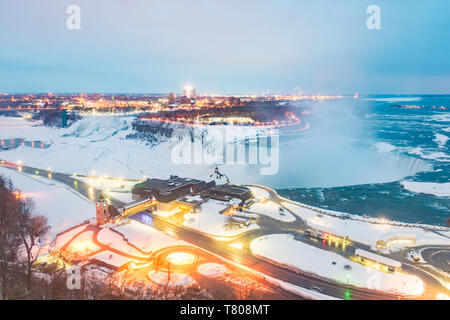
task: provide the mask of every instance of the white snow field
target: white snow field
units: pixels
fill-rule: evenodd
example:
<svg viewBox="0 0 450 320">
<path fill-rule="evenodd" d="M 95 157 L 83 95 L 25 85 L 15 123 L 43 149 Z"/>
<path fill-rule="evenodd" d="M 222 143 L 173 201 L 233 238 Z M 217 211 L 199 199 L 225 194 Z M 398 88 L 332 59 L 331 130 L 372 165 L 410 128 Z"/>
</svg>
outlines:
<svg viewBox="0 0 450 320">
<path fill-rule="evenodd" d="M 221 264 L 213 263 L 206 263 L 202 264 L 197 267 L 197 271 L 202 275 L 206 277 L 215 278 L 223 275 L 228 271 L 227 267 Z"/>
<path fill-rule="evenodd" d="M 387 223 L 382 223 L 380 219 L 355 216 L 355 219 L 343 219 L 338 217 L 339 215 L 346 215 L 352 217 L 352 215 L 336 212 L 336 216 L 322 214 L 309 208 L 285 201 L 281 204 L 290 210 L 308 223 L 308 225 L 321 231 L 330 233 L 341 237 L 348 236 L 350 240 L 356 241 L 370 246 L 374 249 L 378 240 L 388 240 L 393 239 L 397 236 L 401 238 L 406 235 L 410 238 L 415 238 L 415 243 L 410 243 L 393 241 L 394 246 L 388 248 L 393 251 L 397 250 L 403 247 L 412 247 L 424 245 L 450 245 L 450 231 L 439 231 L 445 236 L 405 223 L 400 226 Z M 378 222 L 373 224 L 369 221 Z"/>
<path fill-rule="evenodd" d="M 257 202 L 251 205 L 247 210 L 247 212 L 252 213 L 263 215 L 279 220 L 283 222 L 292 222 L 296 220 L 295 216 L 293 216 L 289 211 L 285 210 L 278 204 L 269 200 L 265 200 L 267 201 Z M 283 211 L 280 211 L 280 207 L 281 209 Z"/>
<path fill-rule="evenodd" d="M 270 195 L 268 191 L 260 187 L 248 186 L 256 201 L 262 201 L 266 200 L 270 198 Z"/>
<path fill-rule="evenodd" d="M 422 295 L 424 288 L 422 280 L 416 276 L 399 272 L 393 273 L 386 273 L 366 267 L 360 264 L 347 259 L 335 253 L 316 248 L 296 240 L 294 240 L 293 235 L 283 234 L 274 234 L 257 238 L 251 242 L 250 247 L 252 253 L 263 258 L 271 260 L 293 269 L 297 269 L 339 282 L 369 289 L 383 291 L 396 294 L 415 296 Z M 343 267 L 347 265 L 352 268 L 348 270 Z"/>
<path fill-rule="evenodd" d="M 105 263 L 105 264 L 113 267 L 119 269 L 124 267 L 125 265 L 134 260 L 111 251 L 105 250 L 94 255 L 89 259 L 93 260 L 97 260 L 97 261 Z"/>
<path fill-rule="evenodd" d="M 152 211 L 152 214 L 161 217 L 166 218 L 176 214 L 180 212 L 181 210 L 179 208 L 175 208 L 173 209 L 168 211 L 162 210 L 156 210 Z"/>
<path fill-rule="evenodd" d="M 411 181 L 402 181 L 401 184 L 405 189 L 413 192 L 418 193 L 430 194 L 441 197 L 450 197 L 450 182 L 444 183 L 419 182 Z"/>
<path fill-rule="evenodd" d="M 106 177 L 88 177 L 72 176 L 76 179 L 82 181 L 98 190 L 102 190 L 109 191 L 115 193 L 126 192 L 130 192 L 133 185 L 137 183 L 137 181 L 132 181 L 122 180 L 118 176 L 119 180 L 113 179 L 109 179 Z"/>
<path fill-rule="evenodd" d="M 87 224 L 82 224 L 82 225 L 72 228 L 72 229 L 65 232 L 56 236 L 52 249 L 57 250 L 61 249 L 64 245 L 78 234 L 84 230 L 89 225 Z"/>
<path fill-rule="evenodd" d="M 188 286 L 194 283 L 194 281 L 190 275 L 182 273 L 175 273 L 171 272 L 170 275 L 170 281 L 168 278 L 168 274 L 165 272 L 156 272 L 153 270 L 148 273 L 148 277 L 152 282 L 157 284 L 161 286 L 176 287 Z"/>
<path fill-rule="evenodd" d="M 130 203 L 135 201 L 132 197 L 132 193 L 130 192 L 121 192 L 107 191 L 103 191 L 105 194 L 115 199 L 124 203 L 125 204 Z"/>
<path fill-rule="evenodd" d="M 30 121 L 19 118 L 0 117 L 0 139 L 19 138 L 46 142 L 51 146 L 46 149 L 30 148 L 22 145 L 16 149 L 2 152 L 0 157 L 12 162 L 21 160 L 23 164 L 39 168 L 51 167 L 53 171 L 89 175 L 94 171 L 96 176 L 121 177 L 140 179 L 145 177 L 164 178 L 175 175 L 207 180 L 214 169 L 216 163 L 223 163 L 224 137 L 230 135 L 239 140 L 245 137 L 266 136 L 267 132 L 262 129 L 238 128 L 234 127 L 198 129 L 194 133 L 198 139 L 192 144 L 190 137 L 168 139 L 159 137 L 157 143 L 145 141 L 141 139 L 127 139 L 127 135 L 136 133 L 131 126 L 136 116 L 89 115 L 82 118 L 67 128 L 51 128 L 43 126 L 41 121 Z M 416 172 L 432 170 L 432 166 L 424 161 L 413 157 L 397 155 L 392 152 L 378 152 L 374 150 L 355 150 L 352 139 L 330 141 L 326 146 L 330 155 L 327 160 L 321 157 L 324 147 L 314 138 L 307 138 L 279 144 L 279 169 L 277 174 L 268 176 L 260 174 L 263 167 L 267 169 L 266 165 L 259 164 L 252 166 L 225 161 L 221 168 L 233 183 L 270 185 L 274 187 L 322 187 L 393 181 L 415 174 Z M 245 146 L 239 143 L 229 145 L 240 153 L 245 152 Z M 197 149 L 198 141 L 205 132 L 205 145 Z M 334 159 L 340 159 L 334 162 L 339 168 L 331 168 L 329 164 Z M 309 170 L 313 163 L 318 170 Z M 305 155 L 304 149 L 312 150 Z M 271 159 L 271 165 L 275 163 L 275 159 Z M 299 167 L 298 159 L 303 159 Z M 333 140 L 334 134 L 328 137 Z M 260 153 L 267 152 L 261 149 Z M 359 151 L 358 157 L 354 156 Z"/>
<path fill-rule="evenodd" d="M 48 222 L 51 227 L 50 233 L 52 237 L 71 226 L 79 224 L 83 221 L 95 216 L 95 205 L 84 198 L 81 197 L 63 185 L 51 180 L 41 179 L 34 179 L 32 175 L 23 174 L 19 172 L 9 169 L 0 167 L 0 175 L 11 179 L 14 187 L 20 190 L 23 196 L 32 199 L 35 205 L 35 213 L 43 215 L 48 218 Z"/>
<path fill-rule="evenodd" d="M 29 121 L 21 118 L 5 117 L 0 117 L 0 139 L 21 138 L 46 142 L 51 146 L 46 149 L 31 148 L 24 146 L 20 146 L 16 149 L 1 152 L 1 158 L 12 162 L 20 160 L 25 165 L 41 168 L 50 168 L 54 171 L 71 174 L 103 176 L 108 177 L 124 177 L 136 179 L 147 177 L 166 179 L 171 175 L 187 176 L 204 180 L 208 179 L 214 168 L 213 164 L 205 164 L 179 163 L 178 152 L 187 152 L 191 149 L 178 150 L 176 147 L 188 141 L 163 138 L 155 145 L 140 139 L 126 139 L 127 135 L 136 133 L 132 127 L 135 116 L 115 116 L 89 115 L 82 118 L 67 128 L 51 128 L 42 125 L 42 121 Z M 229 174 L 239 177 L 244 181 L 249 181 L 253 175 L 242 170 L 243 166 L 230 166 Z M 109 191 L 116 191 L 112 187 Z"/>
<path fill-rule="evenodd" d="M 113 228 L 119 232 L 127 239 L 129 243 L 137 247 L 141 250 L 148 253 L 154 252 L 167 247 L 181 245 L 187 245 L 188 243 L 182 240 L 178 240 L 174 238 L 169 236 L 162 232 L 152 227 L 136 221 L 132 219 L 129 219 L 129 223 L 123 224 Z"/>
<path fill-rule="evenodd" d="M 97 236 L 98 242 L 111 248 L 119 251 L 126 254 L 139 258 L 145 258 L 150 255 L 142 253 L 140 251 L 133 247 L 129 245 L 126 238 L 125 238 L 120 234 L 111 230 L 112 229 L 106 227 L 101 229 Z"/>
<path fill-rule="evenodd" d="M 201 204 L 201 209 L 199 213 L 188 213 L 184 215 L 185 220 L 182 225 L 194 229 L 215 237 L 234 237 L 247 231 L 259 228 L 256 224 L 252 223 L 247 226 L 241 226 L 239 227 L 234 225 L 230 226 L 228 221 L 229 217 L 220 213 L 220 211 L 228 207 L 231 203 L 210 199 Z"/>
</svg>

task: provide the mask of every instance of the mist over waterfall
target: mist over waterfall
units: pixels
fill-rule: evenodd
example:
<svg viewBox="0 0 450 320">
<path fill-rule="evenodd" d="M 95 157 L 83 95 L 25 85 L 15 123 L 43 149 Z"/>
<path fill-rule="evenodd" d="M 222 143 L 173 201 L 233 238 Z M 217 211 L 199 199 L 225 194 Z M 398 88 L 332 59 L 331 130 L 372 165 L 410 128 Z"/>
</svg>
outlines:
<svg viewBox="0 0 450 320">
<path fill-rule="evenodd" d="M 325 148 L 315 145 L 314 139 L 295 143 L 286 143 L 280 147 L 280 170 L 275 176 L 259 176 L 258 183 L 267 184 L 275 188 L 318 187 L 331 187 L 364 184 L 389 182 L 396 181 L 408 176 L 412 176 L 421 171 L 429 171 L 433 169 L 431 164 L 421 159 L 395 152 L 383 153 L 367 146 L 360 146 L 352 144 L 337 143 L 333 146 L 328 144 Z"/>
<path fill-rule="evenodd" d="M 279 135 L 279 149 L 278 153 L 279 165 L 278 173 L 271 175 L 261 175 L 261 164 L 223 164 L 222 168 L 228 175 L 233 183 L 253 183 L 264 184 L 275 188 L 330 187 L 389 182 L 396 181 L 423 171 L 429 171 L 434 170 L 432 164 L 420 158 L 400 152 L 395 146 L 379 141 L 376 136 L 376 132 L 372 132 L 367 125 L 365 116 L 361 111 L 361 106 L 357 107 L 347 101 L 345 105 L 335 103 L 324 103 L 314 106 L 314 114 L 306 120 L 310 122 L 311 126 L 309 130 L 292 135 Z M 276 150 L 271 150 L 272 159 L 276 154 Z"/>
</svg>

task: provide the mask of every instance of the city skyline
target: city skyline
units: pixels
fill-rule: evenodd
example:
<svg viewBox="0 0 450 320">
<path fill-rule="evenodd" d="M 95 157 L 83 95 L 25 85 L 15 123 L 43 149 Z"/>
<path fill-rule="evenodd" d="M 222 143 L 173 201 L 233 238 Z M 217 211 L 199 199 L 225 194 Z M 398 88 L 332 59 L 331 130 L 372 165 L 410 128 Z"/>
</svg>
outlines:
<svg viewBox="0 0 450 320">
<path fill-rule="evenodd" d="M 413 1 L 392 3 L 381 0 L 335 3 L 326 0 L 318 3 L 288 1 L 281 3 L 270 1 L 229 2 L 175 1 L 169 3 L 137 1 L 131 7 L 117 1 L 62 1 L 55 3 L 51 1 L 11 3 L 4 4 L 0 17 L 3 41 L 0 56 L 0 92 L 14 93 L 45 92 L 168 93 L 192 82 L 198 89 L 198 94 L 289 94 L 294 93 L 359 94 L 446 94 L 450 85 L 448 56 L 450 43 L 440 40 L 448 38 L 450 27 L 446 14 L 449 4 L 443 1 L 428 3 Z M 367 7 L 372 4 L 379 5 L 381 12 L 381 30 L 370 30 L 366 27 Z M 81 29 L 71 31 L 65 26 L 69 15 L 66 11 L 69 5 L 78 5 L 81 11 Z M 14 23 L 17 18 L 23 23 Z"/>
</svg>

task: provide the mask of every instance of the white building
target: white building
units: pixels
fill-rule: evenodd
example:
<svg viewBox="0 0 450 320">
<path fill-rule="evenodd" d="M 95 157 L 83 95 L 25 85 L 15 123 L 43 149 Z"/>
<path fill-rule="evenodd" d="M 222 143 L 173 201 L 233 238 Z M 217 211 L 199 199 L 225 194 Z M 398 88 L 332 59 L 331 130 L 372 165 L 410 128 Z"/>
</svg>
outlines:
<svg viewBox="0 0 450 320">
<path fill-rule="evenodd" d="M 190 99 L 195 98 L 196 95 L 195 88 L 194 86 L 185 86 L 183 89 L 183 96 Z"/>
</svg>

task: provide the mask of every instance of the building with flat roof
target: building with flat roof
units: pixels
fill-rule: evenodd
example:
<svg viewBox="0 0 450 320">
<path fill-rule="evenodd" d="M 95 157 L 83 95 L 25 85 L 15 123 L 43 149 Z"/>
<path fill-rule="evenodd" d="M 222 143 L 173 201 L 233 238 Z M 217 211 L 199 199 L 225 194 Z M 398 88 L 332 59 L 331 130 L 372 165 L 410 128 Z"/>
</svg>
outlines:
<svg viewBox="0 0 450 320">
<path fill-rule="evenodd" d="M 245 207 L 250 205 L 254 202 L 254 198 L 249 188 L 242 186 L 233 185 L 227 184 L 222 185 L 218 185 L 208 189 L 201 193 L 202 196 L 212 198 L 218 200 L 225 201 L 229 201 L 234 198 L 241 201 L 239 205 Z"/>
<path fill-rule="evenodd" d="M 207 182 L 200 180 L 188 178 L 183 178 L 176 176 L 170 176 L 169 180 L 157 179 L 148 179 L 135 185 L 132 190 L 133 198 L 137 199 L 154 197 L 158 203 L 158 209 L 163 210 L 171 210 L 176 204 L 176 200 L 185 197 L 185 196 L 197 194 L 216 185 L 214 181 Z"/>
<path fill-rule="evenodd" d="M 155 199 L 157 204 L 157 210 L 168 211 L 181 206 L 193 210 L 198 207 L 208 199 L 213 199 L 226 202 L 234 201 L 234 205 L 242 207 L 249 206 L 253 201 L 253 196 L 249 188 L 243 186 L 231 185 L 216 185 L 215 181 L 208 182 L 200 180 L 175 176 L 170 176 L 168 180 L 162 179 L 148 179 L 135 185 L 132 190 L 133 199 L 137 200 L 144 199 Z"/>
</svg>

